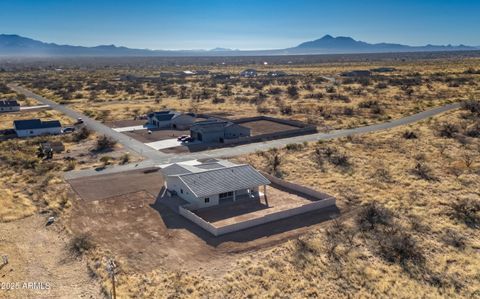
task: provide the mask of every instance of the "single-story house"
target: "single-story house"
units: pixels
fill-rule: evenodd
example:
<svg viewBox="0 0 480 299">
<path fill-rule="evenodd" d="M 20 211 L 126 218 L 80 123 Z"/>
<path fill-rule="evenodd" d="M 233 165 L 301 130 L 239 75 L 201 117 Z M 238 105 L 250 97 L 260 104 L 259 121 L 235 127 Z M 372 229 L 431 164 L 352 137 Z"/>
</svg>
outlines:
<svg viewBox="0 0 480 299">
<path fill-rule="evenodd" d="M 270 71 L 272 72 L 268 72 L 267 75 L 269 77 L 282 77 L 287 76 L 287 73 L 283 71 Z"/>
<path fill-rule="evenodd" d="M 18 137 L 25 137 L 45 135 L 54 135 L 62 133 L 62 127 L 60 121 L 56 120 L 46 121 L 42 121 L 39 119 L 30 119 L 28 120 L 15 120 L 13 123 L 15 131 Z"/>
<path fill-rule="evenodd" d="M 194 140 L 209 143 L 224 142 L 225 139 L 234 139 L 242 137 L 249 137 L 251 134 L 251 129 L 229 121 L 216 119 L 207 120 L 194 123 L 194 125 L 190 127 L 190 135 Z"/>
<path fill-rule="evenodd" d="M 165 128 L 182 129 L 182 130 L 190 128 L 196 119 L 195 114 L 191 113 L 182 113 L 170 110 L 166 110 L 164 111 L 152 112 L 147 115 L 148 124 L 153 126 L 157 128 Z"/>
<path fill-rule="evenodd" d="M 248 78 L 252 78 L 257 76 L 257 71 L 254 69 L 247 69 L 245 70 L 241 72 L 240 71 L 240 76 L 243 77 Z"/>
<path fill-rule="evenodd" d="M 354 71 L 346 72 L 341 73 L 341 76 L 346 77 L 370 77 L 371 75 L 371 71 L 367 70 L 352 70 Z"/>
<path fill-rule="evenodd" d="M 203 162 L 196 160 L 188 161 L 164 165 L 160 165 L 161 171 L 165 178 L 165 186 L 167 194 L 172 195 L 176 195 L 193 205 L 192 208 L 200 208 L 217 205 L 238 200 L 258 199 L 261 195 L 259 188 L 264 185 L 264 195 L 266 191 L 266 186 L 271 182 L 251 166 L 247 164 L 237 164 L 224 160 L 211 159 Z"/>
<path fill-rule="evenodd" d="M 20 104 L 15 100 L 0 100 L 0 112 L 7 112 L 20 111 Z"/>
</svg>

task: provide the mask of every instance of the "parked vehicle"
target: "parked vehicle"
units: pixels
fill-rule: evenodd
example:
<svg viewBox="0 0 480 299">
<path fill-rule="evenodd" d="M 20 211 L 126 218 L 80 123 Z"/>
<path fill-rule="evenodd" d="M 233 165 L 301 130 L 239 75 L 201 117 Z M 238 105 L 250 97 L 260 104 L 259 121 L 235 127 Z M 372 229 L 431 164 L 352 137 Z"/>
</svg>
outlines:
<svg viewBox="0 0 480 299">
<path fill-rule="evenodd" d="M 65 133 L 71 133 L 75 131 L 75 128 L 73 127 L 66 127 L 62 129 L 62 132 Z"/>
<path fill-rule="evenodd" d="M 186 142 L 186 143 L 194 141 L 194 139 L 192 137 L 188 136 L 188 137 L 182 140 L 182 142 Z"/>
<path fill-rule="evenodd" d="M 76 123 L 74 124 L 76 125 L 85 123 L 84 122 L 82 118 L 78 118 Z"/>
<path fill-rule="evenodd" d="M 187 138 L 191 136 L 188 135 L 182 135 L 178 137 L 177 140 L 178 141 L 185 141 L 183 140 Z"/>
</svg>

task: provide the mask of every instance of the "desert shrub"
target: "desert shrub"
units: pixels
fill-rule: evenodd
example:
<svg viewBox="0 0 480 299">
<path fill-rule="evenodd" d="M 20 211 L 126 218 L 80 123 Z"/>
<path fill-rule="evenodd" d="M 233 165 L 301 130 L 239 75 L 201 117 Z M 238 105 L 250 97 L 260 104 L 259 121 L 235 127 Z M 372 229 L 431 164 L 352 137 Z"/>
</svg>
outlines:
<svg viewBox="0 0 480 299">
<path fill-rule="evenodd" d="M 216 97 L 212 99 L 212 103 L 214 104 L 225 103 L 225 99 L 223 98 Z"/>
<path fill-rule="evenodd" d="M 90 130 L 85 127 L 81 127 L 80 129 L 76 131 L 71 135 L 72 141 L 77 142 L 81 141 L 82 140 L 87 139 L 90 135 L 91 134 Z"/>
<path fill-rule="evenodd" d="M 407 130 L 407 131 L 404 132 L 402 136 L 404 137 L 402 138 L 409 139 L 416 139 L 418 138 L 416 133 L 412 131 Z"/>
<path fill-rule="evenodd" d="M 437 127 L 439 128 L 437 129 L 440 136 L 446 138 L 453 138 L 459 131 L 458 127 L 454 124 L 450 123 L 446 122 L 448 123 L 444 123 Z"/>
<path fill-rule="evenodd" d="M 346 103 L 347 103 L 351 102 L 350 98 L 348 96 L 336 93 L 335 94 L 331 94 L 330 97 L 331 100 L 335 100 L 342 101 Z"/>
<path fill-rule="evenodd" d="M 379 102 L 375 100 L 368 100 L 360 103 L 358 105 L 359 108 L 372 108 L 379 107 Z"/>
<path fill-rule="evenodd" d="M 480 115 L 480 101 L 478 100 L 469 100 L 462 102 L 462 109 L 466 110 L 474 114 Z"/>
<path fill-rule="evenodd" d="M 386 89 L 388 87 L 387 83 L 383 82 L 379 82 L 376 86 L 377 89 Z"/>
<path fill-rule="evenodd" d="M 418 178 L 430 181 L 433 181 L 437 179 L 433 176 L 431 169 L 424 163 L 420 161 L 416 163 L 415 167 L 411 170 L 412 174 L 418 177 Z"/>
<path fill-rule="evenodd" d="M 445 233 L 442 237 L 442 241 L 446 244 L 448 245 L 462 250 L 465 249 L 466 243 L 465 244 L 466 239 L 464 236 L 457 232 L 453 230 L 449 229 L 447 229 Z"/>
<path fill-rule="evenodd" d="M 472 199 L 463 199 L 451 204 L 451 210 L 449 213 L 451 217 L 467 225 L 468 227 L 477 229 L 480 228 L 480 201 Z"/>
<path fill-rule="evenodd" d="M 127 153 L 123 154 L 120 158 L 120 164 L 127 164 L 130 160 L 130 155 Z"/>
<path fill-rule="evenodd" d="M 478 122 L 466 129 L 465 134 L 467 136 L 474 138 L 480 138 L 480 122 Z"/>
<path fill-rule="evenodd" d="M 357 224 L 361 230 L 365 231 L 372 230 L 376 228 L 380 225 L 391 225 L 393 220 L 393 216 L 391 212 L 386 208 L 379 204 L 375 203 L 368 203 L 360 209 L 356 220 Z"/>
<path fill-rule="evenodd" d="M 354 110 L 352 107 L 344 107 L 343 110 L 343 114 L 347 116 L 353 116 L 355 111 Z"/>
<path fill-rule="evenodd" d="M 105 135 L 103 135 L 99 137 L 98 136 L 95 148 L 96 151 L 101 151 L 110 150 L 115 146 L 116 142 L 116 141 Z"/>
<path fill-rule="evenodd" d="M 421 265 L 425 262 L 425 258 L 421 249 L 417 244 L 415 240 L 410 234 L 397 230 L 395 231 L 390 231 L 385 232 L 380 240 L 380 253 L 383 258 L 392 263 L 397 263 L 403 266 L 417 266 Z"/>
<path fill-rule="evenodd" d="M 86 234 L 81 234 L 74 236 L 70 241 L 67 246 L 68 251 L 74 256 L 78 257 L 82 256 L 82 255 L 95 247 L 90 236 Z"/>
<path fill-rule="evenodd" d="M 298 89 L 297 87 L 292 85 L 287 88 L 287 92 L 289 96 L 293 98 L 298 96 Z"/>
<path fill-rule="evenodd" d="M 304 145 L 300 143 L 291 143 L 289 144 L 288 144 L 284 147 L 289 151 L 299 151 L 303 149 L 304 147 Z"/>
</svg>

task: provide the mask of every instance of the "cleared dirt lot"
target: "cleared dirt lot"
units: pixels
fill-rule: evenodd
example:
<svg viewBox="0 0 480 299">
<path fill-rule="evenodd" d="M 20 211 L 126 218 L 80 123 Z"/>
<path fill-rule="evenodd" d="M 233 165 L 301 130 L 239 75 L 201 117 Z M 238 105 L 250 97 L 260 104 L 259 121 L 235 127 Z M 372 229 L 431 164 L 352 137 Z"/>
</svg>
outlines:
<svg viewBox="0 0 480 299">
<path fill-rule="evenodd" d="M 299 129 L 298 127 L 280 123 L 272 121 L 266 120 L 260 120 L 256 121 L 252 121 L 248 122 L 240 123 L 240 125 L 247 127 L 251 129 L 251 135 L 254 136 L 263 134 L 267 134 L 285 131 L 297 129 Z"/>
<path fill-rule="evenodd" d="M 27 289 L 5 290 L 0 288 L 0 298 L 101 298 L 100 287 L 96 281 L 90 277 L 85 261 L 71 256 L 66 248 L 69 239 L 56 223 L 50 226 L 45 226 L 46 216 L 35 215 L 30 217 L 9 223 L 0 223 L 0 255 L 6 254 L 9 258 L 9 264 L 0 268 L 0 283 L 17 282 L 38 282 L 49 283 L 50 290 L 38 290 Z"/>
<path fill-rule="evenodd" d="M 331 209 L 316 213 L 307 214 L 275 222 L 219 237 L 215 237 L 173 211 L 164 200 L 158 196 L 162 187 L 162 181 L 159 172 L 144 173 L 143 169 L 119 174 L 105 175 L 71 181 L 72 186 L 83 199 L 76 201 L 68 225 L 75 233 L 86 232 L 90 233 L 97 244 L 110 250 L 116 255 L 125 258 L 133 269 L 147 271 L 163 266 L 175 269 L 184 269 L 192 271 L 216 273 L 226 271 L 231 263 L 238 259 L 240 255 L 248 251 L 261 249 L 297 236 L 329 219 L 332 214 L 338 213 L 338 209 Z"/>
</svg>

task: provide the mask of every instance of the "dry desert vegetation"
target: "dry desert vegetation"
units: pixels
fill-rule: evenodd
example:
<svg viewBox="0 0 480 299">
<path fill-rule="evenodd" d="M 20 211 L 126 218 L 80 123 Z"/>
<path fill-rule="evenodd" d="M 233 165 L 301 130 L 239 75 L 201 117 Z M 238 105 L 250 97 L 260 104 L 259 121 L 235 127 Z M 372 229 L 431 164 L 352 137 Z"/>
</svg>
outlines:
<svg viewBox="0 0 480 299">
<path fill-rule="evenodd" d="M 45 96 L 103 121 L 126 120 L 164 107 L 234 117 L 262 115 L 296 119 L 316 124 L 319 129 L 344 128 L 382 122 L 448 103 L 462 101 L 462 108 L 407 126 L 380 132 L 319 142 L 297 144 L 234 158 L 274 175 L 336 196 L 341 215 L 337 218 L 303 229 L 302 233 L 288 239 L 269 243 L 254 249 L 215 255 L 216 245 L 203 243 L 198 246 L 211 247 L 207 262 L 201 267 L 192 264 L 170 267 L 166 264 L 144 271 L 135 266 L 136 254 L 149 248 L 131 248 L 131 255 L 117 256 L 117 298 L 307 298 L 325 297 L 480 298 L 480 104 L 478 100 L 480 79 L 480 59 L 453 59 L 409 61 L 395 60 L 387 63 L 394 71 L 361 78 L 338 77 L 340 72 L 384 67 L 386 62 L 363 62 L 268 66 L 254 66 L 261 74 L 280 69 L 291 75 L 284 77 L 233 78 L 242 70 L 251 66 L 204 66 L 211 72 L 207 75 L 163 78 L 158 70 L 120 67 L 87 70 L 76 68 L 42 70 L 34 69 L 0 73 L 1 80 L 18 82 Z M 17 252 L 9 259 L 17 280 L 25 273 L 44 273 L 43 279 L 54 278 L 58 287 L 53 294 L 58 297 L 78 296 L 109 297 L 112 284 L 104 268 L 113 251 L 88 234 L 79 234 L 71 225 L 75 206 L 80 199 L 63 177 L 64 171 L 132 162 L 141 158 L 91 132 L 80 130 L 68 135 L 0 141 L 0 201 L 0 251 Z M 66 151 L 49 161 L 36 156 L 38 144 L 45 140 L 65 143 Z M 34 117 L 60 119 L 67 125 L 74 122 L 52 110 L 21 112 L 22 119 Z M 1 129 L 9 128 L 16 114 L 0 115 Z M 33 256 L 31 250 L 37 241 L 49 247 Z M 58 220 L 53 227 L 44 227 L 44 220 L 53 214 Z M 162 68 L 162 73 L 196 68 L 170 66 Z M 163 237 L 166 245 L 177 235 L 168 233 Z M 26 231 L 39 230 L 34 240 Z M 233 74 L 230 79 L 212 74 Z M 158 256 L 157 264 L 163 264 L 164 256 Z M 24 299 L 24 293 L 8 294 Z M 4 95 L 15 96 L 7 87 Z"/>
<path fill-rule="evenodd" d="M 67 104 L 88 115 L 103 121 L 131 119 L 151 111 L 169 108 L 184 111 L 215 114 L 221 116 L 239 117 L 261 115 L 296 119 L 317 125 L 319 129 L 346 128 L 387 121 L 444 104 L 478 96 L 478 85 L 480 58 L 464 58 L 463 59 L 403 60 L 383 62 L 362 62 L 291 65 L 244 65 L 184 66 L 180 67 L 164 66 L 161 70 L 130 66 L 90 69 L 61 69 L 24 71 L 8 78 L 22 83 L 39 93 L 60 103 Z M 353 70 L 374 70 L 368 77 L 348 77 L 339 75 Z M 258 70 L 258 78 L 240 78 L 239 73 L 248 67 Z M 198 75 L 186 75 L 181 73 L 186 70 L 201 71 Z M 280 73 L 285 76 L 272 77 L 269 73 Z"/>
</svg>

